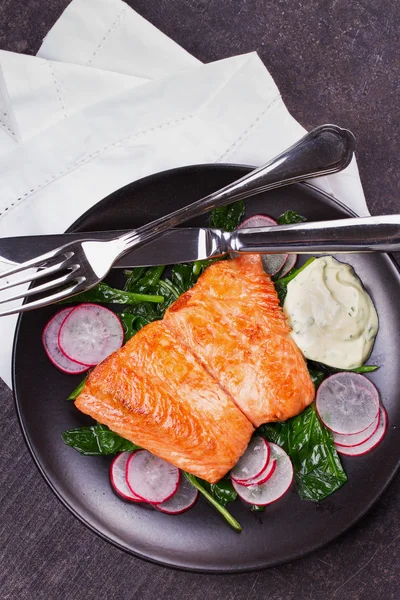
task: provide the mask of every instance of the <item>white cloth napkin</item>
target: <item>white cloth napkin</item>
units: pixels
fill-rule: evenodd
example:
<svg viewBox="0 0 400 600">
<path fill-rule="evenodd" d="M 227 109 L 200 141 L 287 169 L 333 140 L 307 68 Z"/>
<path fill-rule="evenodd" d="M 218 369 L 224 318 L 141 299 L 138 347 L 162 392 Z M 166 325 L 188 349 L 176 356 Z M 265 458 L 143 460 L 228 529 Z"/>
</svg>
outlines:
<svg viewBox="0 0 400 600">
<path fill-rule="evenodd" d="M 62 232 L 86 210 L 111 192 L 136 179 L 165 169 L 197 163 L 226 162 L 260 165 L 302 136 L 305 130 L 289 114 L 270 74 L 255 53 L 230 58 L 204 65 L 147 22 L 120 0 L 73 0 L 46 37 L 37 57 L 0 52 L 0 236 Z M 355 160 L 343 173 L 315 180 L 315 184 L 348 205 L 360 214 L 368 214 Z M 3 342 L 0 357 L 0 376 L 10 385 L 10 358 L 15 317 L 0 318 L 0 333 Z"/>
</svg>

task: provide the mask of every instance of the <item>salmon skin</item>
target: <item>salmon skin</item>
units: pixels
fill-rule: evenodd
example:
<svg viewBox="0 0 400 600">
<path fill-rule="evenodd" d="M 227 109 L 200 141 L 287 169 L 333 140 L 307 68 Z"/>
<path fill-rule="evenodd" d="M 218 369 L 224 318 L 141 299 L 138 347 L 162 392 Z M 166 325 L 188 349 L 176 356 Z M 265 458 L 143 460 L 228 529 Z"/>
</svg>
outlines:
<svg viewBox="0 0 400 600">
<path fill-rule="evenodd" d="M 105 360 L 93 370 L 75 404 L 80 411 L 91 416 L 125 438 L 179 467 L 212 483 L 222 478 L 236 463 L 245 450 L 256 426 L 269 421 L 284 420 L 299 413 L 314 399 L 314 389 L 304 359 L 292 340 L 271 279 L 264 273 L 259 254 L 214 263 L 202 275 L 194 287 L 179 298 L 167 311 L 163 320 L 151 323 L 143 328 L 123 347 Z"/>
</svg>

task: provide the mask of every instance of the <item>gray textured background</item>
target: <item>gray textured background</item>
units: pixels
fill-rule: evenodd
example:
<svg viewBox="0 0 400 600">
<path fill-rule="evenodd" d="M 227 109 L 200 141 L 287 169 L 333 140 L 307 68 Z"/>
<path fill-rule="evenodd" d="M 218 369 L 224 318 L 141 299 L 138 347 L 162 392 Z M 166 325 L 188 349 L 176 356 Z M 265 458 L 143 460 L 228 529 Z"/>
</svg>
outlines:
<svg viewBox="0 0 400 600">
<path fill-rule="evenodd" d="M 38 474 L 25 446 L 16 420 L 11 393 L 0 383 L 2 418 L 0 422 L 0 598 L 16 600 L 32 599 L 89 600 L 156 600 L 160 599 L 227 600 L 315 600 L 320 599 L 361 600 L 400 599 L 398 503 L 400 499 L 400 477 L 395 480 L 372 511 L 352 530 L 324 549 L 293 563 L 254 574 L 227 576 L 190 574 L 158 567 L 127 555 L 98 538 L 73 518 L 56 499 Z M 391 0 L 329 0 L 128 0 L 132 7 L 200 59 L 205 62 L 256 49 L 274 77 L 290 110 L 303 125 L 310 127 L 326 122 L 335 122 L 352 130 L 357 135 L 360 172 L 371 212 L 400 212 L 398 190 L 399 156 L 399 28 L 400 4 Z M 65 0 L 0 0 L 0 48 L 34 54 L 38 49 L 42 38 L 69 2 Z"/>
</svg>

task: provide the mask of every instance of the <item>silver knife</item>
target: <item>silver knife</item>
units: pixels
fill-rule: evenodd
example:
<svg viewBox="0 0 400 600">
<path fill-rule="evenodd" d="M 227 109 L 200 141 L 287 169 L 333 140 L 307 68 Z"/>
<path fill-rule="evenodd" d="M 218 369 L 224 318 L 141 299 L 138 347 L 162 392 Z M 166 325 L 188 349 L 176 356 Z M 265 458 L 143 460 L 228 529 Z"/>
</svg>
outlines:
<svg viewBox="0 0 400 600">
<path fill-rule="evenodd" d="M 371 217 L 343 219 L 328 221 L 299 223 L 292 225 L 275 226 L 239 229 L 230 234 L 218 229 L 200 228 L 179 228 L 167 230 L 145 245 L 134 249 L 120 258 L 114 266 L 121 268 L 141 266 L 153 266 L 203 260 L 223 255 L 231 252 L 248 253 L 316 253 L 389 252 L 398 251 L 400 247 L 400 215 L 384 215 Z M 52 235 L 17 237 L 0 239 L 0 257 L 6 262 L 21 263 L 72 241 L 85 239 L 104 240 L 115 237 L 125 231 L 106 231 L 104 232 L 86 232 Z"/>
<path fill-rule="evenodd" d="M 181 228 L 167 230 L 156 239 L 143 246 L 129 252 L 121 258 L 114 266 L 118 268 L 131 268 L 139 266 L 144 267 L 195 261 L 209 258 L 220 254 L 220 245 L 221 231 L 205 228 Z M 114 230 L 112 231 L 68 233 L 64 234 L 12 237 L 0 239 L 0 261 L 9 264 L 24 262 L 67 243 L 84 238 L 91 239 L 105 240 L 127 232 Z"/>
</svg>

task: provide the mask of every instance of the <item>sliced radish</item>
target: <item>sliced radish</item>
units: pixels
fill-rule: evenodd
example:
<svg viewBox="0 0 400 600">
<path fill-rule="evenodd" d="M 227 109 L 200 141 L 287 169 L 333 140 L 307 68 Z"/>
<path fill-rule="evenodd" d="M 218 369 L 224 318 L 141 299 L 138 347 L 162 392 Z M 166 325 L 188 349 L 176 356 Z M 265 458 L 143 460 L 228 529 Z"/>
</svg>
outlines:
<svg viewBox="0 0 400 600">
<path fill-rule="evenodd" d="M 257 436 L 252 438 L 246 450 L 230 473 L 232 480 L 234 480 L 238 483 L 242 483 L 250 479 L 258 477 L 267 467 L 270 457 L 270 448 L 268 443 L 264 438 Z"/>
<path fill-rule="evenodd" d="M 58 339 L 60 329 L 66 317 L 72 312 L 73 308 L 65 308 L 57 313 L 47 324 L 42 335 L 42 340 L 45 351 L 52 364 L 65 373 L 72 374 L 78 374 L 87 371 L 89 367 L 80 363 L 73 361 L 64 354 L 59 346 Z"/>
<path fill-rule="evenodd" d="M 296 254 L 287 254 L 287 259 L 280 273 L 279 274 L 279 278 L 282 278 L 286 276 L 295 266 L 297 261 L 298 255 Z"/>
<path fill-rule="evenodd" d="M 125 499 L 136 502 L 143 502 L 143 500 L 131 491 L 126 482 L 126 464 L 131 454 L 130 452 L 123 452 L 115 457 L 110 467 L 110 479 L 112 486 L 117 493 L 119 495 Z"/>
<path fill-rule="evenodd" d="M 288 256 L 287 254 L 265 254 L 261 256 L 264 270 L 272 276 L 277 274 L 284 266 L 287 260 Z M 250 217 L 241 223 L 237 229 L 276 226 L 278 223 L 272 218 L 267 215 L 258 214 Z"/>
<path fill-rule="evenodd" d="M 189 482 L 185 476 L 181 476 L 180 482 L 176 492 L 172 496 L 172 497 L 164 502 L 155 505 L 156 508 L 162 512 L 169 514 L 179 514 L 184 512 L 191 508 L 195 503 L 199 494 L 198 490 Z"/>
<path fill-rule="evenodd" d="M 286 263 L 288 255 L 286 254 L 262 254 L 261 259 L 264 271 L 272 276 L 276 275 L 281 269 L 283 269 Z"/>
<path fill-rule="evenodd" d="M 334 432 L 346 435 L 360 433 L 367 429 L 374 421 L 379 411 L 379 394 L 372 382 L 363 375 L 350 372 L 341 372 L 333 375 L 324 380 L 318 389 L 316 399 L 316 409 L 323 423 Z"/>
<path fill-rule="evenodd" d="M 246 487 L 263 484 L 267 482 L 273 474 L 276 468 L 277 464 L 276 459 L 270 459 L 268 463 L 267 467 L 258 477 L 244 481 L 240 484 Z"/>
<path fill-rule="evenodd" d="M 71 360 L 90 366 L 96 365 L 120 348 L 123 342 L 124 336 L 123 328 L 120 319 L 110 310 L 102 306 L 88 303 L 75 307 L 65 319 L 59 331 L 58 343 L 62 351 Z"/>
<path fill-rule="evenodd" d="M 267 482 L 250 486 L 239 485 L 236 481 L 232 480 L 232 485 L 240 497 L 245 501 L 251 504 L 259 506 L 264 506 L 272 503 L 282 497 L 290 487 L 293 479 L 293 469 L 291 461 L 289 457 L 283 449 L 273 443 L 269 443 L 271 450 L 271 457 L 276 459 L 276 467 L 274 472 Z"/>
<path fill-rule="evenodd" d="M 348 447 L 354 447 L 364 443 L 375 433 L 379 425 L 380 421 L 380 410 L 372 423 L 372 424 L 363 431 L 355 434 L 345 435 L 333 433 L 333 437 L 334 441 L 337 446 Z"/>
<path fill-rule="evenodd" d="M 143 500 L 152 504 L 158 504 L 166 501 L 176 492 L 180 481 L 180 472 L 178 468 L 145 450 L 138 450 L 130 456 L 126 464 L 126 481 L 131 492 Z"/>
<path fill-rule="evenodd" d="M 278 225 L 277 221 L 271 217 L 267 215 L 263 214 L 257 214 L 252 216 L 251 216 L 246 219 L 239 225 L 238 229 L 249 228 L 261 227 L 274 226 Z"/>
<path fill-rule="evenodd" d="M 356 446 L 350 447 L 336 446 L 337 452 L 343 455 L 350 456 L 360 456 L 366 454 L 372 450 L 380 443 L 384 436 L 387 430 L 388 423 L 388 419 L 386 411 L 382 405 L 380 407 L 380 415 L 379 424 L 376 430 L 372 436 L 367 439 L 364 443 Z"/>
</svg>

